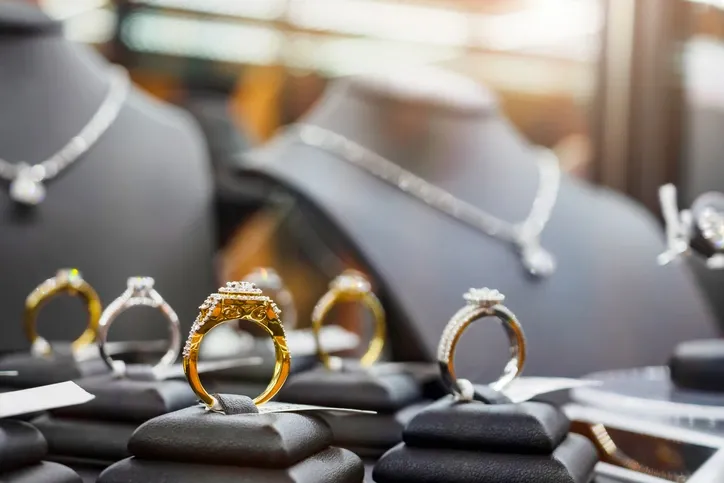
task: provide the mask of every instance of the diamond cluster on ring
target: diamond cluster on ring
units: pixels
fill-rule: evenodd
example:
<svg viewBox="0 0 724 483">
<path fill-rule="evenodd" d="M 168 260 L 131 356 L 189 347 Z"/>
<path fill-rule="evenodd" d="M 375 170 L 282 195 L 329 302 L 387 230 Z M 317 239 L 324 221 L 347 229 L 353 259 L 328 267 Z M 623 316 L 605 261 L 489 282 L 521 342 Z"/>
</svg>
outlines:
<svg viewBox="0 0 724 483">
<path fill-rule="evenodd" d="M 462 296 L 468 304 L 483 307 L 489 307 L 504 302 L 505 297 L 502 293 L 495 289 L 490 289 L 486 287 L 484 288 L 471 288 Z"/>
<path fill-rule="evenodd" d="M 134 277 L 130 277 L 127 281 L 127 287 L 136 293 L 148 293 L 154 286 L 155 282 L 152 277 L 145 277 L 138 276 Z"/>
<path fill-rule="evenodd" d="M 82 282 L 83 280 L 82 276 L 79 270 L 74 268 L 70 269 L 61 269 L 57 271 L 56 276 L 58 282 L 63 283 L 69 283 L 72 285 Z"/>
<path fill-rule="evenodd" d="M 217 293 L 210 294 L 199 307 L 200 312 L 192 326 L 187 340 L 182 353 L 184 357 L 188 357 L 191 350 L 193 336 L 208 322 L 216 308 L 223 300 L 232 300 L 270 302 L 271 307 L 277 316 L 281 315 L 281 311 L 273 300 L 263 294 L 261 289 L 257 288 L 255 284 L 245 281 L 235 281 L 231 282 L 227 282 L 225 286 L 219 288 Z M 200 315 L 204 311 L 206 311 L 204 316 Z"/>
<path fill-rule="evenodd" d="M 333 280 L 330 284 L 330 289 L 346 292 L 354 292 L 358 293 L 363 292 L 369 292 L 371 289 L 371 285 L 364 275 L 354 270 L 347 270 Z"/>
<path fill-rule="evenodd" d="M 247 281 L 234 281 L 232 282 L 227 282 L 224 287 L 219 288 L 218 293 L 238 294 L 255 294 L 262 295 L 262 290 L 258 288 L 255 284 Z"/>
<path fill-rule="evenodd" d="M 505 297 L 499 290 L 484 288 L 471 288 L 463 296 L 467 303 L 466 306 L 461 309 L 453 316 L 444 329 L 438 347 L 437 357 L 439 362 L 448 363 L 450 360 L 453 342 L 456 337 L 469 321 L 470 313 L 479 308 L 488 309 L 504 301 Z"/>
</svg>

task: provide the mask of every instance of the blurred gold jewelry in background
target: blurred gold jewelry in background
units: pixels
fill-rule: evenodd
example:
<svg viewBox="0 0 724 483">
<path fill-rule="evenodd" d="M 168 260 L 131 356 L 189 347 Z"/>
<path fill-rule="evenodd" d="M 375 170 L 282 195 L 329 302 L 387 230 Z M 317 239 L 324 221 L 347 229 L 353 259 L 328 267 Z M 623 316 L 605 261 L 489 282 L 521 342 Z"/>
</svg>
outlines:
<svg viewBox="0 0 724 483">
<path fill-rule="evenodd" d="M 328 369 L 340 370 L 340 360 L 329 355 L 322 346 L 320 338 L 321 329 L 325 318 L 333 306 L 340 302 L 360 302 L 370 309 L 375 320 L 375 330 L 371 341 L 367 350 L 360 360 L 360 364 L 364 367 L 368 367 L 375 363 L 380 357 L 384 346 L 386 334 L 386 323 L 384 310 L 380 302 L 371 289 L 371 284 L 363 274 L 355 270 L 348 269 L 334 279 L 329 285 L 329 289 L 319 300 L 312 313 L 312 329 L 319 359 Z"/>
<path fill-rule="evenodd" d="M 52 353 L 52 349 L 48 341 L 38 334 L 37 327 L 37 315 L 41 308 L 51 299 L 60 294 L 64 293 L 73 296 L 79 296 L 84 300 L 88 313 L 88 324 L 85 330 L 72 344 L 72 351 L 76 352 L 95 341 L 102 309 L 101 301 L 95 290 L 84 280 L 80 272 L 74 269 L 62 269 L 57 272 L 56 276 L 44 281 L 30 293 L 26 299 L 23 320 L 24 327 L 27 337 L 31 343 L 31 352 L 35 355 L 48 355 Z"/>
</svg>

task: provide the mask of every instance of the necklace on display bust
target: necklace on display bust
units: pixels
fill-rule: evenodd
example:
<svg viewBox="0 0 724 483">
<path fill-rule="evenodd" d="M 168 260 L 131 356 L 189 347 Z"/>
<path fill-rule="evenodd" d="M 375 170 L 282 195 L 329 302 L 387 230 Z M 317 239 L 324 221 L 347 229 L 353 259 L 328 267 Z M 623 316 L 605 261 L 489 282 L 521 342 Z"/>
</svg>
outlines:
<svg viewBox="0 0 724 483">
<path fill-rule="evenodd" d="M 433 208 L 489 236 L 514 245 L 526 270 L 535 277 L 546 277 L 552 275 L 557 267 L 554 256 L 540 245 L 540 236 L 549 219 L 557 199 L 561 177 L 558 159 L 552 151 L 541 147 L 537 164 L 539 172 L 539 186 L 528 217 L 520 223 L 511 223 L 496 217 L 456 197 L 450 193 L 407 171 L 387 159 L 347 138 L 330 130 L 312 124 L 296 124 L 295 129 L 299 139 L 303 144 L 324 150 L 364 170 Z"/>
<path fill-rule="evenodd" d="M 24 162 L 14 163 L 0 158 L 0 177 L 9 183 L 9 194 L 11 199 L 20 204 L 32 206 L 40 204 L 44 200 L 46 191 L 44 183 L 56 177 L 90 149 L 115 121 L 126 99 L 130 83 L 127 72 L 118 66 L 113 71 L 108 91 L 104 100 L 85 126 L 65 145 L 58 151 L 45 160 L 36 164 L 29 164 Z"/>
</svg>

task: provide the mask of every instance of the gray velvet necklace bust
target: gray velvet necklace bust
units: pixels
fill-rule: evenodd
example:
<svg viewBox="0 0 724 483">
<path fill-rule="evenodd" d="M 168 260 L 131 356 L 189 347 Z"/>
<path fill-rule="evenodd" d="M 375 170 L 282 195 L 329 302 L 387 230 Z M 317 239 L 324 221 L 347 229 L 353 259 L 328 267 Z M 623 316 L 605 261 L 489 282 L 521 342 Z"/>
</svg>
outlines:
<svg viewBox="0 0 724 483">
<path fill-rule="evenodd" d="M 22 333 L 21 318 L 25 296 L 41 281 L 54 275 L 58 268 L 77 266 L 107 304 L 122 292 L 124 280 L 131 275 L 153 275 L 164 295 L 180 316 L 187 331 L 199 302 L 214 288 L 212 266 L 213 241 L 212 182 L 203 139 L 187 115 L 132 88 L 115 122 L 86 154 L 46 186 L 48 195 L 41 205 L 23 211 L 9 198 L 6 183 L 0 191 L 0 305 L 3 315 L 0 351 L 16 351 L 29 346 Z M 58 25 L 31 6 L 3 1 L 0 5 L 0 149 L 0 157 L 12 162 L 38 163 L 53 154 L 86 124 L 108 92 L 110 65 L 91 49 L 65 40 Z M 78 302 L 59 300 L 50 304 L 40 315 L 41 332 L 49 340 L 72 340 L 82 331 L 86 316 Z M 126 338 L 165 337 L 166 327 L 151 310 L 134 312 L 134 319 L 117 326 L 116 334 Z"/>
</svg>

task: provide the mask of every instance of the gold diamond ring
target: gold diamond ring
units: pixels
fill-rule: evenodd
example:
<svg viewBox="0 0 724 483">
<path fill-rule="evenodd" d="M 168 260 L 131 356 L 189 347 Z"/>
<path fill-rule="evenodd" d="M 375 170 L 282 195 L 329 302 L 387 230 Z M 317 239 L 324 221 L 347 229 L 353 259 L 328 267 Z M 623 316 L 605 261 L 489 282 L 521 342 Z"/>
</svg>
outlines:
<svg viewBox="0 0 724 483">
<path fill-rule="evenodd" d="M 497 317 L 502 324 L 510 341 L 510 359 L 504 368 L 503 373 L 498 380 L 490 384 L 491 388 L 497 391 L 501 391 L 520 375 L 524 366 L 526 355 L 526 348 L 523 330 L 515 315 L 506 307 L 502 303 L 505 298 L 499 291 L 486 288 L 480 289 L 470 289 L 464 296 L 467 304 L 451 318 L 444 330 L 439 344 L 437 356 L 442 378 L 444 384 L 456 398 L 468 401 L 474 399 L 474 388 L 471 382 L 465 379 L 457 379 L 454 366 L 455 348 L 465 329 L 476 320 L 491 317 Z"/>
<path fill-rule="evenodd" d="M 218 292 L 210 295 L 199 308 L 200 312 L 193 325 L 183 351 L 183 368 L 187 379 L 192 389 L 210 411 L 224 412 L 218 400 L 206 391 L 200 381 L 197 365 L 200 345 L 204 335 L 217 326 L 229 321 L 244 320 L 254 323 L 265 330 L 271 337 L 274 345 L 276 360 L 272 380 L 264 391 L 253 400 L 256 405 L 260 405 L 272 399 L 279 391 L 289 375 L 291 359 L 280 315 L 281 312 L 274 301 L 265 295 L 251 282 L 228 282 L 225 287 L 221 287 Z"/>
<path fill-rule="evenodd" d="M 314 308 L 312 315 L 312 327 L 319 359 L 328 369 L 339 369 L 338 359 L 332 357 L 322 348 L 320 333 L 324 319 L 333 306 L 339 302 L 360 302 L 370 309 L 375 320 L 375 329 L 374 334 L 367 350 L 360 360 L 360 364 L 364 367 L 368 367 L 375 363 L 381 355 L 385 343 L 386 329 L 385 312 L 380 302 L 371 289 L 371 284 L 362 273 L 351 269 L 345 271 L 334 279 L 329 285 L 329 289 L 320 299 Z"/>
<path fill-rule="evenodd" d="M 71 345 L 74 354 L 84 347 L 94 342 L 98 330 L 102 307 L 100 299 L 96 292 L 83 278 L 80 272 L 76 269 L 63 269 L 58 271 L 55 277 L 46 280 L 33 290 L 26 299 L 23 320 L 24 327 L 27 337 L 31 343 L 31 352 L 35 355 L 48 355 L 53 351 L 47 340 L 40 336 L 37 330 L 37 315 L 41 308 L 52 298 L 62 293 L 81 297 L 85 302 L 88 313 L 88 324 L 85 330 Z"/>
</svg>

